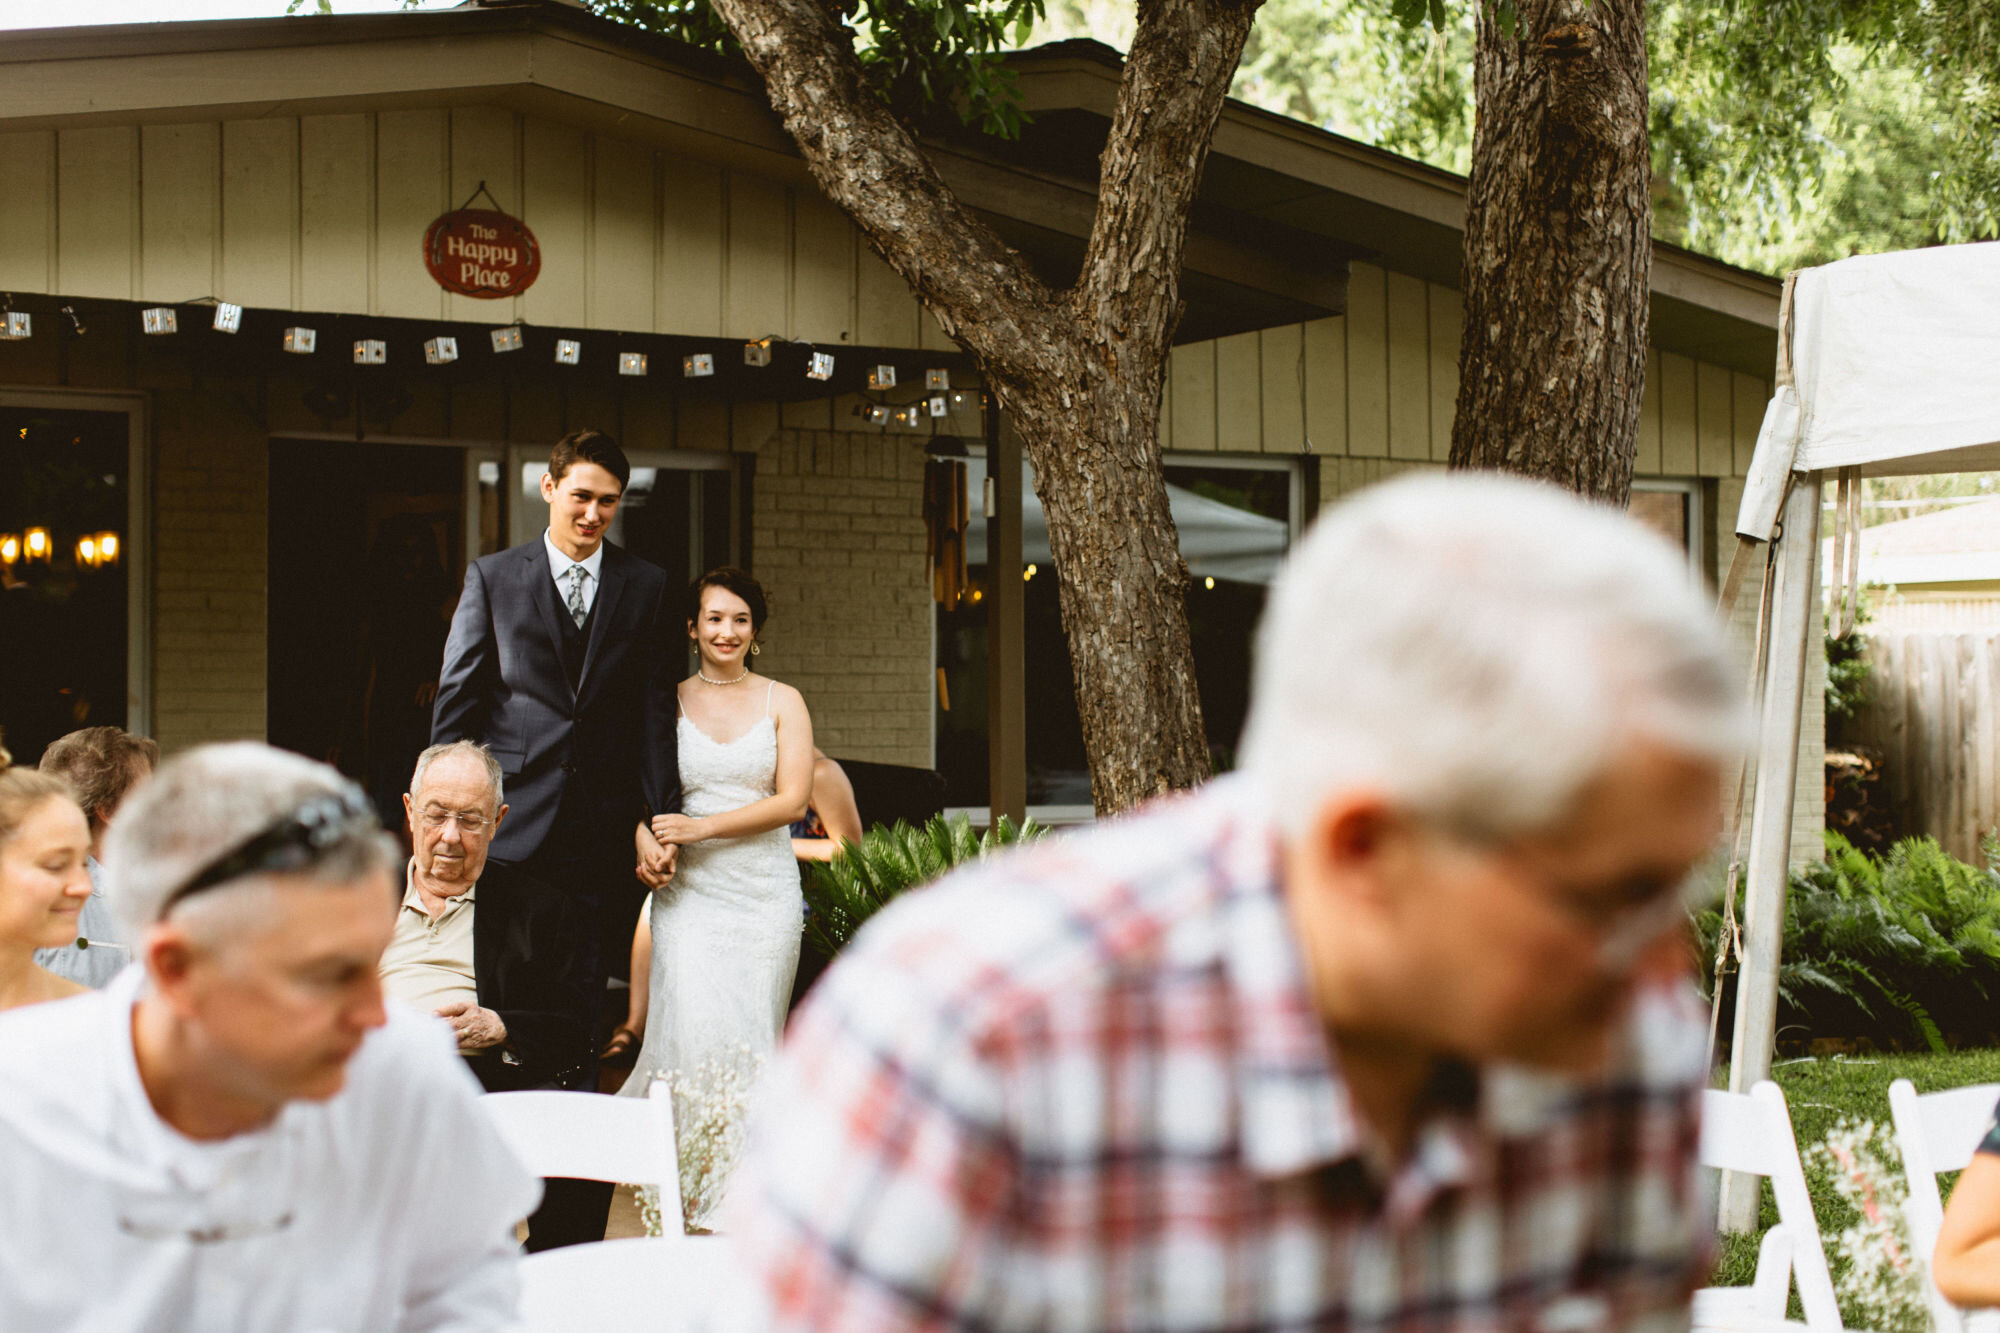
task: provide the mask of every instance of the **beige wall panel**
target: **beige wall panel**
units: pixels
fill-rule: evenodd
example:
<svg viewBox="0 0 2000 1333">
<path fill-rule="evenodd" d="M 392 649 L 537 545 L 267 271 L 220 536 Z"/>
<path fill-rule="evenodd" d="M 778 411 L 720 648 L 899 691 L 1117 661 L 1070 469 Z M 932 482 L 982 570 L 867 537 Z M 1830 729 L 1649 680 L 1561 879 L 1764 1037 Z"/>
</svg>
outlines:
<svg viewBox="0 0 2000 1333">
<path fill-rule="evenodd" d="M 699 336 L 717 336 L 722 333 L 723 245 L 723 179 L 721 169 L 679 158 L 667 158 L 663 166 L 659 246 L 656 327 L 661 332 Z"/>
<path fill-rule="evenodd" d="M 222 244 L 219 297 L 244 306 L 291 311 L 296 305 L 295 279 L 299 252 L 299 126 L 296 118 L 279 118 L 225 122 L 221 129 L 222 185 Z"/>
<path fill-rule="evenodd" d="M 1211 452 L 1217 448 L 1215 346 L 1213 342 L 1199 342 L 1172 348 L 1171 356 L 1173 422 L 1172 443 L 1176 450 Z"/>
<path fill-rule="evenodd" d="M 1429 322 L 1430 455 L 1433 461 L 1444 462 L 1449 458 L 1459 379 L 1459 364 L 1462 330 L 1462 302 L 1458 291 L 1427 283 Z"/>
<path fill-rule="evenodd" d="M 1697 465 L 1700 474 L 1706 476 L 1726 476 L 1734 472 L 1734 448 L 1731 418 L 1732 404 L 1731 373 L 1725 368 L 1702 362 L 1697 364 Z"/>
<path fill-rule="evenodd" d="M 1641 401 L 1634 469 L 1637 475 L 1655 476 L 1661 474 L 1661 359 L 1658 350 L 1649 350 L 1645 370 L 1645 381 Z"/>
<path fill-rule="evenodd" d="M 62 130 L 57 141 L 58 256 L 57 291 L 65 295 L 134 299 L 137 278 L 139 145 L 136 126 Z"/>
<path fill-rule="evenodd" d="M 1348 420 L 1348 454 L 1361 457 L 1386 457 L 1390 448 L 1388 353 L 1387 285 L 1384 271 L 1371 265 L 1355 264 L 1351 269 L 1346 317 Z"/>
<path fill-rule="evenodd" d="M 920 344 L 918 325 L 919 307 L 907 283 L 883 262 L 856 233 L 856 250 L 859 275 L 856 335 L 854 341 L 862 345 L 890 348 L 917 348 Z"/>
<path fill-rule="evenodd" d="M 451 197 L 454 183 L 449 177 L 452 131 L 450 113 L 439 109 L 384 111 L 377 116 L 376 207 L 377 229 L 377 287 L 375 308 L 380 314 L 405 318 L 436 319 L 447 317 L 447 294 L 431 276 L 425 264 L 422 241 L 431 223 L 458 205 L 464 196 Z M 483 323 L 505 322 L 495 316 L 502 304 L 478 302 L 488 308 L 477 318 Z M 478 207 L 491 207 L 482 199 Z"/>
<path fill-rule="evenodd" d="M 921 346 L 926 350 L 949 352 L 959 350 L 956 345 L 945 333 L 934 314 L 919 301 L 920 309 L 918 319 Z"/>
<path fill-rule="evenodd" d="M 837 344 L 849 336 L 853 328 L 855 283 L 855 232 L 844 214 L 814 191 L 801 191 L 795 196 L 792 267 L 795 277 L 790 337 L 807 342 Z"/>
<path fill-rule="evenodd" d="M 655 316 L 653 286 L 655 255 L 655 155 L 651 150 L 621 140 L 600 138 L 595 141 L 593 238 L 590 262 L 591 324 L 598 328 L 632 331 L 651 331 Z"/>
<path fill-rule="evenodd" d="M 1697 475 L 1695 364 L 1689 357 L 1664 352 L 1660 357 L 1661 433 L 1661 473 L 1666 476 L 1685 477 Z"/>
<path fill-rule="evenodd" d="M 1222 338 L 1215 341 L 1217 447 L 1223 451 L 1252 453 L 1262 451 L 1261 373 L 1258 334 L 1251 332 Z"/>
<path fill-rule="evenodd" d="M 1394 272 L 1387 274 L 1387 320 L 1389 444 L 1391 457 L 1413 460 L 1431 458 L 1428 305 L 1423 280 Z"/>
<path fill-rule="evenodd" d="M 1303 348 L 1303 331 L 1301 325 L 1287 324 L 1264 330 L 1260 334 L 1260 362 L 1263 427 L 1261 448 L 1267 453 L 1291 455 L 1303 452 L 1305 447 L 1304 410 L 1301 357 Z"/>
<path fill-rule="evenodd" d="M 768 334 L 784 335 L 792 326 L 788 297 L 791 275 L 792 244 L 789 197 L 783 186 L 754 175 L 732 173 L 728 179 L 728 253 L 723 332 L 729 338 L 748 340 Z"/>
<path fill-rule="evenodd" d="M 1770 397 L 1769 385 L 1764 380 L 1737 372 L 1731 372 L 1732 403 L 1733 473 L 1743 477 L 1748 474 L 1764 412 Z"/>
<path fill-rule="evenodd" d="M 1305 357 L 1305 428 L 1311 450 L 1321 456 L 1344 455 L 1347 451 L 1347 332 L 1345 316 L 1310 321 L 1303 326 Z"/>
<path fill-rule="evenodd" d="M 0 191 L 0 258 L 0 291 L 49 292 L 55 291 L 56 221 L 56 137 L 53 131 L 35 131 L 0 135 L 0 177 L 8 186 Z"/>
<path fill-rule="evenodd" d="M 371 289 L 371 216 L 373 212 L 373 118 L 360 114 L 306 116 L 301 119 L 301 262 L 300 307 L 309 311 L 366 313 Z"/>
<path fill-rule="evenodd" d="M 220 124 L 202 123 L 145 126 L 141 130 L 141 299 L 176 305 L 215 294 L 219 281 Z"/>
<path fill-rule="evenodd" d="M 523 217 L 521 201 L 519 116 L 514 112 L 494 105 L 457 106 L 450 111 L 450 169 L 449 208 L 456 208 L 472 196 L 482 182 L 503 212 Z M 446 315 L 451 320 L 501 325 L 520 317 L 516 298 L 485 299 L 446 293 Z M 471 208 L 489 208 L 493 205 L 484 196 L 472 202 Z"/>
<path fill-rule="evenodd" d="M 521 316 L 530 323 L 574 328 L 586 324 L 587 253 L 590 206 L 590 156 L 588 136 L 567 124 L 530 116 L 522 122 L 522 217 L 535 235 L 543 262 L 536 282 L 520 299 Z"/>
</svg>

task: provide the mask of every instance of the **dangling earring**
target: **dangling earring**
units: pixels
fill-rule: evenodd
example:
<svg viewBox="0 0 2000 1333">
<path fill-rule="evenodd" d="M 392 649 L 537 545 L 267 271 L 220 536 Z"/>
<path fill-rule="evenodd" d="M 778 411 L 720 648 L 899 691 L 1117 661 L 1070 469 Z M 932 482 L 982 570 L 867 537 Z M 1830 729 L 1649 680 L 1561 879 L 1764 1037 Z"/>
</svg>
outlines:
<svg viewBox="0 0 2000 1333">
<path fill-rule="evenodd" d="M 750 651 L 752 656 L 760 655 L 761 651 L 761 645 L 753 641 Z"/>
</svg>

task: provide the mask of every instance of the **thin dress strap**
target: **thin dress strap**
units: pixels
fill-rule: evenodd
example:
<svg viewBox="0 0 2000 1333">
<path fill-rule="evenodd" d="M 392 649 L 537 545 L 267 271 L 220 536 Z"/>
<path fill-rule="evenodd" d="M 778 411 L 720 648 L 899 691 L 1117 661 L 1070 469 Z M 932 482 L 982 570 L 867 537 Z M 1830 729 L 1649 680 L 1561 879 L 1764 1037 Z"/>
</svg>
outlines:
<svg viewBox="0 0 2000 1333">
<path fill-rule="evenodd" d="M 766 717 L 770 717 L 771 707 L 771 699 L 775 686 L 775 682 L 773 679 L 767 686 Z"/>
</svg>

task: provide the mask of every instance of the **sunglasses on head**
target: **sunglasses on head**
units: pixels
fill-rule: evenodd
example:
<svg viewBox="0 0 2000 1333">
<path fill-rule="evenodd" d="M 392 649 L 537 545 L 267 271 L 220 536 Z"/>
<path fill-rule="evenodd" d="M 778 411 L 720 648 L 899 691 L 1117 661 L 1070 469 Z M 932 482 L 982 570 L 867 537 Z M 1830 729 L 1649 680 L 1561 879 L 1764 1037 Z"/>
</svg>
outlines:
<svg viewBox="0 0 2000 1333">
<path fill-rule="evenodd" d="M 379 827 L 375 812 L 360 789 L 350 785 L 335 793 L 315 797 L 212 861 L 163 901 L 158 918 L 163 920 L 180 902 L 203 891 L 252 874 L 293 872 L 309 868 L 331 847 L 359 833 Z"/>
</svg>

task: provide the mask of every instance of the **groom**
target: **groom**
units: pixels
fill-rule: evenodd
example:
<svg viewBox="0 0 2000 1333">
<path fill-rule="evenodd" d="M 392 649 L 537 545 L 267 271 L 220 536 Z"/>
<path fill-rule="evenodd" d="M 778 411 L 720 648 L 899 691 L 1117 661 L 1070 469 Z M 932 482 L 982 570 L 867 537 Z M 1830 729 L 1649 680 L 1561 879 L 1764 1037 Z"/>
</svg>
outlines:
<svg viewBox="0 0 2000 1333">
<path fill-rule="evenodd" d="M 603 540 L 630 478 L 630 464 L 611 436 L 588 429 L 569 432 L 554 445 L 540 491 L 548 507 L 548 527 L 540 538 L 471 563 L 448 637 L 433 720 L 432 744 L 468 740 L 485 745 L 500 763 L 511 815 L 496 834 L 490 855 L 573 895 L 584 941 L 580 966 L 589 984 L 585 1087 L 595 1087 L 597 1016 L 602 1004 L 606 932 L 629 942 L 638 904 L 631 901 L 635 829 L 652 815 L 680 811 L 674 688 L 685 653 L 665 572 Z M 577 1241 L 600 1239 L 610 1188 L 565 1181 L 565 1192 L 577 1194 Z M 641 876 L 657 887 L 672 872 L 671 852 L 654 844 L 643 851 Z M 556 1202 L 554 1186 L 542 1212 Z"/>
</svg>

